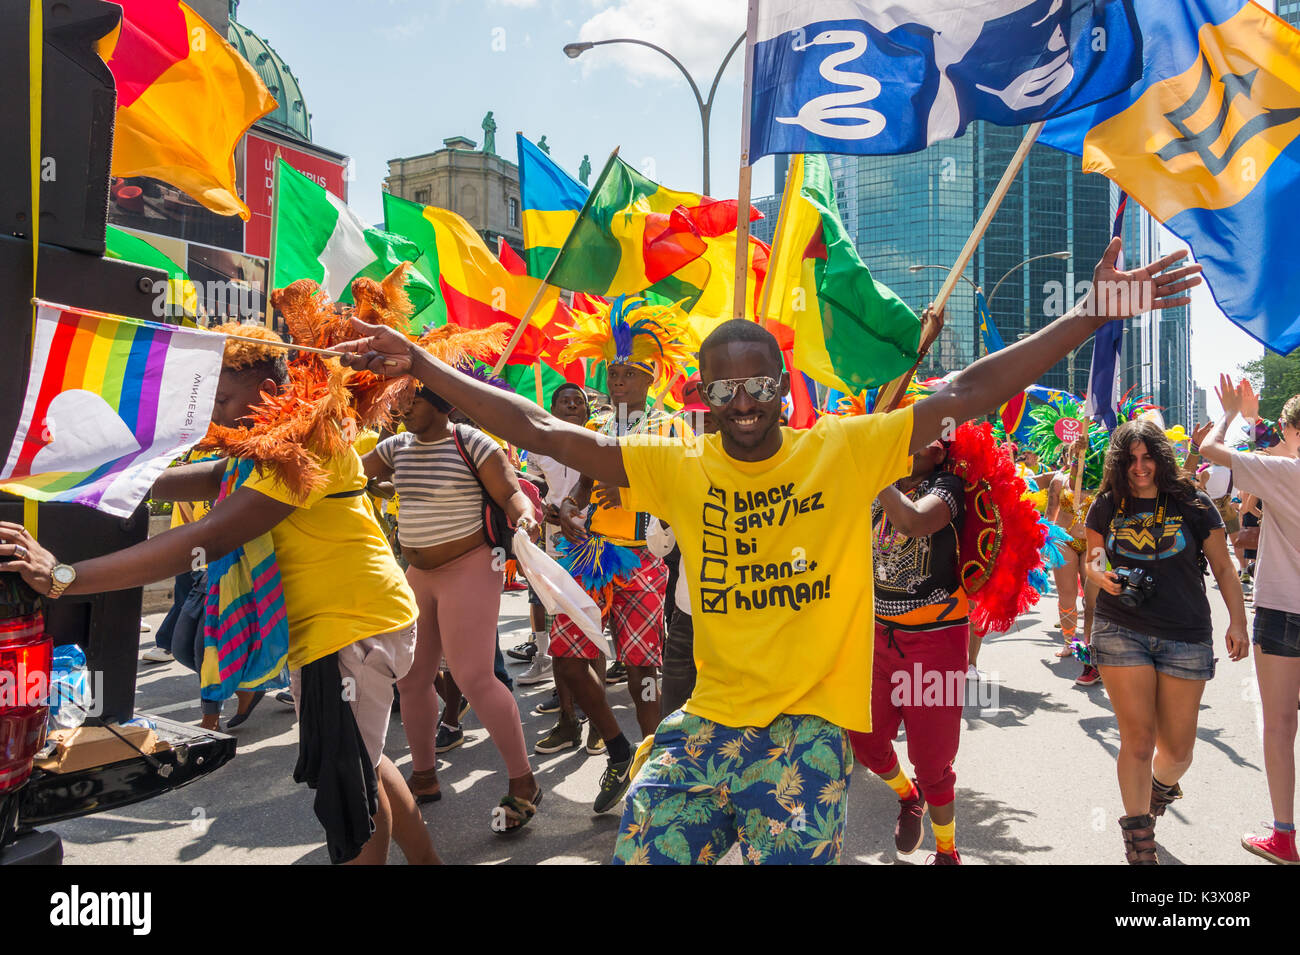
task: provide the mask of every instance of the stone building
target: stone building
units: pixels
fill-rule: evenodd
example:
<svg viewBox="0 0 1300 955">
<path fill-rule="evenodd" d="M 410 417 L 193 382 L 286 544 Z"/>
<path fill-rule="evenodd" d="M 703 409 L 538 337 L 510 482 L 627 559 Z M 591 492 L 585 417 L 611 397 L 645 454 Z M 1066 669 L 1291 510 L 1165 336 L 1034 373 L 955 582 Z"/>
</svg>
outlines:
<svg viewBox="0 0 1300 955">
<path fill-rule="evenodd" d="M 492 148 L 479 149 L 476 142 L 464 136 L 453 136 L 443 141 L 443 147 L 433 152 L 389 160 L 384 188 L 393 194 L 412 201 L 454 211 L 473 226 L 494 251 L 498 237 L 502 236 L 518 251 L 523 245 L 519 172 L 517 165 L 497 155 Z M 491 123 L 490 113 L 484 124 Z"/>
</svg>

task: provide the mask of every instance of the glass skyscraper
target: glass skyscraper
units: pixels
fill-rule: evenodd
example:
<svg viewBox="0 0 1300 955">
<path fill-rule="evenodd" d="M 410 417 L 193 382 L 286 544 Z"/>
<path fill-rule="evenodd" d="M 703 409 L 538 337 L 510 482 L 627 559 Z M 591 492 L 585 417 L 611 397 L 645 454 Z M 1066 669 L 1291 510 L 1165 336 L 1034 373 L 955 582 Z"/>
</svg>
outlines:
<svg viewBox="0 0 1300 955">
<path fill-rule="evenodd" d="M 896 156 L 829 156 L 829 161 L 841 217 L 872 274 L 919 313 L 935 296 L 1023 137 L 1025 130 L 975 123 L 965 136 L 936 144 L 921 153 Z M 991 313 L 1004 341 L 1010 343 L 1047 325 L 1086 294 L 1093 268 L 1108 245 L 1116 201 L 1110 182 L 1100 175 L 1082 173 L 1078 159 L 1045 146 L 1035 145 L 964 273 L 988 295 Z M 1142 317 L 1130 323 L 1121 360 L 1120 395 L 1133 386 L 1165 409 L 1166 423 L 1190 425 L 1191 389 L 1188 309 Z M 960 281 L 948 303 L 945 330 L 924 361 L 918 378 L 938 377 L 965 367 L 982 353 L 971 283 Z M 1087 389 L 1092 353 L 1091 339 L 1044 374 L 1038 383 L 1079 395 Z M 1157 228 L 1135 202 L 1128 205 L 1125 243 L 1129 263 L 1155 258 Z M 784 176 L 777 169 L 777 195 L 754 202 L 769 218 L 755 224 L 755 234 L 769 242 Z"/>
<path fill-rule="evenodd" d="M 1023 128 L 1005 128 L 978 123 L 963 137 L 937 144 L 920 153 L 898 156 L 830 158 L 842 216 L 871 272 L 919 312 L 936 294 L 1025 133 Z M 1106 246 L 1109 230 L 1108 181 L 1077 171 L 1078 160 L 1046 147 L 1034 146 L 964 274 L 990 297 L 990 310 L 1005 342 L 1041 328 L 1072 305 L 1079 287 Z M 972 287 L 962 281 L 948 303 L 945 332 L 922 364 L 921 377 L 937 377 L 969 365 L 981 352 Z M 1087 343 L 1043 376 L 1042 385 L 1076 391 L 1085 388 L 1092 346 Z M 1070 259 L 1040 258 L 1059 252 L 1072 252 Z"/>
</svg>

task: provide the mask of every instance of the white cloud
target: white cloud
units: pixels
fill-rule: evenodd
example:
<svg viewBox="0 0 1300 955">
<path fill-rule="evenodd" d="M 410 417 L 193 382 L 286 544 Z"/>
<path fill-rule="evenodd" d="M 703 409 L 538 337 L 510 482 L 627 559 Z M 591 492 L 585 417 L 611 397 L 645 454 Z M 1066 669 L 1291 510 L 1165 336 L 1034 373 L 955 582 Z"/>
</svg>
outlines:
<svg viewBox="0 0 1300 955">
<path fill-rule="evenodd" d="M 648 41 L 662 47 L 682 62 L 694 77 L 703 97 L 707 97 L 709 85 L 729 48 L 744 31 L 747 7 L 745 0 L 619 0 L 588 19 L 580 28 L 577 40 L 592 41 L 614 38 L 630 38 Z M 670 61 L 655 51 L 628 44 L 620 44 L 616 50 L 609 48 L 586 51 L 581 58 L 584 74 L 603 68 L 620 69 L 634 79 L 662 80 L 680 78 L 680 73 Z M 724 75 L 733 82 L 740 78 L 744 51 L 738 49 Z"/>
</svg>

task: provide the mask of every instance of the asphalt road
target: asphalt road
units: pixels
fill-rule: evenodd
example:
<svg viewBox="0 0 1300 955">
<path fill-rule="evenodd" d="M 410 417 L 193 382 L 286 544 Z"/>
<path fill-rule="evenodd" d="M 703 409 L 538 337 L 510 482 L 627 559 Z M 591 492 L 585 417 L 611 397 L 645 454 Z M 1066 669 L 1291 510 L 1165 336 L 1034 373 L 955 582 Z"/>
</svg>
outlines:
<svg viewBox="0 0 1300 955">
<path fill-rule="evenodd" d="M 968 706 L 958 762 L 957 842 L 966 864 L 1123 864 L 1116 819 L 1122 814 L 1113 762 L 1119 738 L 1104 689 L 1075 687 L 1079 663 L 1052 657 L 1059 637 L 1045 611 L 1024 616 L 1015 631 L 988 639 L 979 662 L 985 676 L 980 694 Z M 211 776 L 173 793 L 125 809 L 58 824 L 68 864 L 144 863 L 325 864 L 323 837 L 311 810 L 312 793 L 291 781 L 297 746 L 293 711 L 268 698 L 240 729 L 237 758 Z M 605 760 L 577 750 L 534 760 L 546 796 L 537 818 L 521 833 L 506 838 L 490 831 L 491 810 L 505 791 L 505 767 L 472 711 L 465 717 L 466 745 L 447 754 L 440 765 L 444 798 L 422 809 L 445 862 L 478 864 L 605 863 L 612 851 L 620 814 L 595 815 L 590 809 Z M 1239 848 L 1239 837 L 1270 815 L 1262 763 L 1261 726 L 1252 663 L 1228 661 L 1221 639 L 1227 615 L 1212 589 L 1220 668 L 1204 695 L 1194 764 L 1182 784 L 1186 797 L 1171 807 L 1157 829 L 1164 864 L 1267 864 Z M 888 788 L 860 766 L 853 774 L 845 863 L 896 864 L 891 835 L 898 803 Z M 177 663 L 140 666 L 137 712 L 197 723 L 196 678 Z M 550 691 L 550 683 L 516 690 L 528 740 L 546 733 L 554 719 L 530 712 Z M 501 646 L 519 643 L 528 632 L 524 596 L 512 593 L 503 600 Z M 610 687 L 609 698 L 630 740 L 635 738 L 635 721 L 625 685 Z M 386 750 L 404 772 L 410 771 L 404 733 L 394 717 Z M 928 833 L 926 844 L 905 863 L 923 864 L 934 843 Z M 152 646 L 152 634 L 141 634 L 142 649 Z M 402 861 L 395 847 L 389 861 Z"/>
</svg>

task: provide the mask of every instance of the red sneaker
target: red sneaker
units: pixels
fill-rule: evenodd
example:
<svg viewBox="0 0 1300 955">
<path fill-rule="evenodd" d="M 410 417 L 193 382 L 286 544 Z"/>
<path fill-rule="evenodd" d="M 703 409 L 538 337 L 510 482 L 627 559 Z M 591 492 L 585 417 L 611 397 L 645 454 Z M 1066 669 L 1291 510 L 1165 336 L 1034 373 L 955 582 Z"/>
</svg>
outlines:
<svg viewBox="0 0 1300 955">
<path fill-rule="evenodd" d="M 1089 665 L 1084 667 L 1084 669 L 1080 676 L 1075 680 L 1075 685 L 1087 687 L 1100 682 L 1101 676 L 1098 669 L 1094 666 Z"/>
<path fill-rule="evenodd" d="M 961 865 L 962 863 L 958 852 L 955 848 L 952 853 L 937 852 L 931 855 L 927 861 L 927 865 Z"/>
<path fill-rule="evenodd" d="M 919 848 L 923 839 L 923 820 L 927 805 L 919 785 L 913 780 L 915 795 L 910 799 L 899 799 L 900 807 L 895 830 L 895 839 L 897 851 L 901 854 L 911 854 Z"/>
<path fill-rule="evenodd" d="M 1249 852 L 1276 864 L 1289 865 L 1300 865 L 1300 854 L 1297 853 L 1295 830 L 1284 832 L 1270 827 L 1270 833 L 1267 837 L 1248 834 L 1242 838 L 1241 845 Z"/>
</svg>

